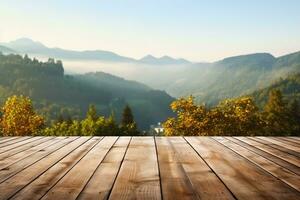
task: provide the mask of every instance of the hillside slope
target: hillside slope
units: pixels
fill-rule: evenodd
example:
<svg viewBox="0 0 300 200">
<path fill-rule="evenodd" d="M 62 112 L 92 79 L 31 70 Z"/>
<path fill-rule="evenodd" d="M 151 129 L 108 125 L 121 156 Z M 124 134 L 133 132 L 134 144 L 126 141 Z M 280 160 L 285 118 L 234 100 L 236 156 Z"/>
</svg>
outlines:
<svg viewBox="0 0 300 200">
<path fill-rule="evenodd" d="M 296 73 L 298 74 L 292 74 L 283 79 L 282 78 L 278 80 L 269 86 L 263 89 L 258 90 L 249 95 L 253 96 L 258 105 L 262 108 L 263 105 L 267 102 L 269 93 L 271 90 L 276 89 L 281 91 L 285 99 L 291 101 L 292 99 L 296 99 L 300 102 L 300 73 Z"/>
<path fill-rule="evenodd" d="M 284 78 L 289 74 L 300 72 L 300 52 L 276 58 L 269 54 L 264 53 L 247 55 L 228 58 L 208 65 L 195 66 L 186 70 L 185 72 L 181 74 L 182 77 L 180 82 L 176 82 L 167 86 L 166 89 L 172 96 L 184 96 L 192 94 L 196 96 L 199 101 L 208 103 L 209 104 L 215 104 L 221 99 L 234 97 L 250 93 L 258 89 L 264 88 L 268 86 L 280 77 Z"/>
<path fill-rule="evenodd" d="M 34 100 L 35 106 L 51 120 L 55 119 L 59 114 L 83 117 L 89 104 L 95 104 L 100 114 L 109 115 L 113 110 L 118 120 L 119 119 L 123 108 L 127 103 L 131 106 L 140 128 L 147 129 L 149 125 L 164 120 L 172 114 L 168 106 L 174 99 L 165 92 L 154 90 L 142 84 L 132 81 L 130 81 L 104 73 L 92 73 L 75 76 L 65 75 L 62 63 L 49 58 L 48 62 L 41 62 L 35 59 L 33 60 L 27 57 L 22 57 L 18 55 L 0 55 L 0 100 L 2 104 L 8 96 L 16 94 L 22 94 L 28 96 Z"/>
</svg>

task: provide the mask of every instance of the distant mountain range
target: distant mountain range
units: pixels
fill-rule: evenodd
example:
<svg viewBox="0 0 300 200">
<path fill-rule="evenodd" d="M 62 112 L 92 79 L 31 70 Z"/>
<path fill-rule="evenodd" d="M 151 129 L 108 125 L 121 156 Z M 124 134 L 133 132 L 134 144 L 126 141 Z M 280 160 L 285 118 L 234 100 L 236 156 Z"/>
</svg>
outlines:
<svg viewBox="0 0 300 200">
<path fill-rule="evenodd" d="M 9 53 L 17 53 L 34 55 L 46 57 L 52 57 L 58 59 L 63 59 L 86 60 L 95 60 L 111 62 L 139 63 L 155 65 L 170 65 L 191 64 L 191 62 L 184 59 L 177 59 L 167 56 L 165 56 L 158 58 L 151 55 L 146 56 L 139 60 L 137 59 L 121 56 L 115 53 L 109 51 L 95 50 L 79 51 L 67 50 L 59 48 L 50 48 L 46 46 L 39 42 L 37 42 L 27 38 L 22 38 L 6 43 L 0 43 L 4 47 L 10 48 L 13 52 L 7 52 Z M 7 53 L 5 50 L 4 53 Z M 1 46 L 0 49 L 1 52 Z"/>
<path fill-rule="evenodd" d="M 74 51 L 57 48 L 49 48 L 38 42 L 23 38 L 18 40 L 7 43 L 1 43 L 2 47 L 9 48 L 11 51 L 22 54 L 26 53 L 32 56 L 52 57 L 58 59 L 62 59 L 66 70 L 71 73 L 81 73 L 101 71 L 143 83 L 155 89 L 164 90 L 174 97 L 179 97 L 191 95 L 195 95 L 199 102 L 204 102 L 209 105 L 213 105 L 225 98 L 229 98 L 251 93 L 269 86 L 280 78 L 286 78 L 288 75 L 300 72 L 300 52 L 297 52 L 283 56 L 275 57 L 268 53 L 259 53 L 229 57 L 216 62 L 208 63 L 193 63 L 187 60 L 181 59 L 176 59 L 168 56 L 164 56 L 159 58 L 148 55 L 139 60 L 127 57 L 121 56 L 112 52 L 104 51 Z"/>
<path fill-rule="evenodd" d="M 147 64 L 162 65 L 173 65 L 180 64 L 184 65 L 187 64 L 191 64 L 191 62 L 187 60 L 183 59 L 175 59 L 171 57 L 167 56 L 165 56 L 158 58 L 151 55 L 148 55 L 142 58 L 143 59 L 138 60 L 139 62 Z"/>
<path fill-rule="evenodd" d="M 176 78 L 176 79 L 181 81 L 176 82 L 169 80 L 169 84 L 161 87 L 174 96 L 186 96 L 191 94 L 195 95 L 200 102 L 205 102 L 209 104 L 215 104 L 222 99 L 234 97 L 250 93 L 256 90 L 264 88 L 268 86 L 280 78 L 284 78 L 291 74 L 294 74 L 300 72 L 300 52 L 294 53 L 276 58 L 270 54 L 266 53 L 260 53 L 238 56 L 227 58 L 217 62 L 204 65 L 196 65 L 193 67 L 188 68 L 180 73 Z"/>
</svg>

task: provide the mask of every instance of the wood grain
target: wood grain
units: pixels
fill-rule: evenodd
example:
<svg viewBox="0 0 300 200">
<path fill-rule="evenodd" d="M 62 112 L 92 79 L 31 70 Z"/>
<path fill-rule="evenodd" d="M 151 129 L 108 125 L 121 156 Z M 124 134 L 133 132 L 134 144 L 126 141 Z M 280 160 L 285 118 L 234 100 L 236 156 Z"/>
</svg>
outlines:
<svg viewBox="0 0 300 200">
<path fill-rule="evenodd" d="M 41 174 L 47 170 L 55 164 L 60 160 L 70 153 L 79 146 L 85 142 L 90 138 L 84 137 L 77 139 L 76 141 L 75 138 L 69 138 L 65 140 L 64 141 L 63 139 L 64 143 L 60 143 L 60 146 L 55 146 L 55 150 L 44 159 L 41 159 L 28 167 L 10 177 L 10 179 L 7 179 L 0 184 L 0 191 L 4 191 L 5 189 L 5 193 L 0 193 L 0 200 L 9 198 L 10 197 L 15 194 L 18 190 L 22 188 Z M 62 145 L 65 144 L 67 145 Z"/>
<path fill-rule="evenodd" d="M 39 199 L 42 197 L 67 173 L 98 143 L 103 137 L 95 137 L 89 140 L 84 140 L 82 144 L 65 157 L 59 161 L 54 165 L 33 181 L 30 184 L 29 181 L 24 181 L 24 177 L 21 179 L 28 184 L 21 190 L 14 196 L 10 199 L 31 200 Z"/>
<path fill-rule="evenodd" d="M 265 158 L 258 155 L 251 151 L 249 151 L 245 148 L 239 145 L 238 145 L 231 141 L 221 137 L 215 137 L 217 138 L 213 138 L 225 146 L 229 148 L 237 153 L 255 164 L 268 172 L 279 179 L 287 184 L 300 192 L 300 180 L 299 182 L 300 176 L 290 171 Z"/>
<path fill-rule="evenodd" d="M 14 137 L 11 139 L 3 141 L 4 142 L 0 144 L 0 148 L 11 145 L 12 144 L 18 143 L 18 142 L 26 140 L 31 138 L 33 137 L 27 136 L 25 137 Z"/>
<path fill-rule="evenodd" d="M 295 166 L 300 167 L 300 162 L 299 157 L 296 156 L 280 150 L 276 148 L 274 148 L 268 145 L 258 142 L 253 139 L 248 138 L 244 137 L 239 137 L 236 139 L 238 139 L 257 148 L 262 150 L 271 154 L 295 165 Z"/>
<path fill-rule="evenodd" d="M 106 199 L 108 198 L 112 187 L 117 176 L 122 162 L 126 153 L 128 146 L 130 143 L 131 137 L 120 137 L 109 152 L 96 170 L 94 174 L 80 194 L 76 200 L 83 200 L 87 199 L 91 200 Z"/>
<path fill-rule="evenodd" d="M 287 169 L 293 172 L 298 175 L 300 175 L 300 168 L 297 166 L 289 162 L 278 157 L 274 155 L 264 151 L 247 143 L 232 137 L 224 137 L 227 139 L 234 142 L 234 143 L 238 144 L 242 146 L 248 150 L 252 151 L 257 154 Z"/>
<path fill-rule="evenodd" d="M 258 138 L 269 142 L 270 143 L 276 144 L 277 145 L 286 149 L 288 149 L 293 151 L 296 152 L 292 154 L 297 155 L 299 156 L 299 153 L 297 152 L 300 152 L 300 146 L 296 146 L 289 144 L 288 144 L 285 142 L 268 137 L 258 137 Z"/>
<path fill-rule="evenodd" d="M 111 193 L 108 199 L 161 199 L 159 176 L 157 159 L 155 145 L 153 137 L 133 137 L 124 159 L 118 176 L 114 185 Z"/>
<path fill-rule="evenodd" d="M 29 149 L 39 145 L 43 143 L 52 139 L 54 139 L 54 137 L 43 137 L 43 138 L 36 140 L 34 140 L 34 141 L 18 147 L 12 149 L 4 152 L 1 154 L 0 155 L 0 161 L 5 159 L 18 153 L 23 152 Z"/>
<path fill-rule="evenodd" d="M 0 139 L 0 200 L 12 199 L 16 200 L 61 199 L 67 200 L 120 199 L 203 199 L 287 199 L 296 200 L 300 199 L 300 151 L 300 139 L 293 137 L 4 137 Z"/>
<path fill-rule="evenodd" d="M 290 187 L 274 177 L 260 168 L 257 167 L 247 160 L 210 138 L 204 137 L 197 138 L 186 138 L 196 150 L 206 161 L 211 167 L 219 176 L 227 186 L 238 199 L 299 199 L 300 197 L 298 191 Z"/>
<path fill-rule="evenodd" d="M 105 137 L 105 138 L 92 148 L 92 149 L 83 159 L 79 161 L 77 165 L 69 172 L 52 188 L 47 193 L 42 199 L 44 200 L 57 199 L 62 199 L 66 200 L 71 199 L 76 199 L 77 197 L 89 180 L 98 166 L 117 139 L 117 137 Z"/>
<path fill-rule="evenodd" d="M 0 173 L 0 183 L 4 182 L 6 180 L 19 172 L 35 163 L 51 154 L 52 153 L 61 148 L 67 144 L 76 139 L 74 138 L 66 138 L 50 146 L 43 149 L 31 156 L 24 159 L 19 162 L 12 164 L 8 166 L 1 166 Z"/>
</svg>

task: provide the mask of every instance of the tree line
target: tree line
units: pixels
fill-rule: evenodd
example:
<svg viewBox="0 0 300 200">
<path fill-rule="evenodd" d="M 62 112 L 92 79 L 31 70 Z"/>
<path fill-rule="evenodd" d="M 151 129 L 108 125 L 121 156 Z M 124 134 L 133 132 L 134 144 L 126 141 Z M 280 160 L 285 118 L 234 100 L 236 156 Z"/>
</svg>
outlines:
<svg viewBox="0 0 300 200">
<path fill-rule="evenodd" d="M 299 103 L 296 98 L 291 101 L 284 100 L 280 90 L 273 89 L 269 93 L 268 99 L 263 109 L 259 109 L 252 97 L 248 96 L 223 100 L 216 106 L 209 108 L 204 105 L 196 104 L 193 96 L 176 100 L 171 105 L 171 109 L 176 113 L 176 117 L 172 117 L 168 119 L 163 123 L 164 131 L 164 135 L 169 136 L 253 136 L 261 135 L 272 136 L 300 136 L 300 112 Z M 4 136 L 17 136 L 34 135 L 57 136 L 93 136 L 116 135 L 122 136 L 143 135 L 138 129 L 130 107 L 126 105 L 123 111 L 120 123 L 116 122 L 114 112 L 108 117 L 102 116 L 97 114 L 96 106 L 91 103 L 84 119 L 74 119 L 70 116 L 65 116 L 59 115 L 56 120 L 50 125 L 46 125 L 44 117 L 36 113 L 33 107 L 32 102 L 28 97 L 14 95 L 8 98 L 1 109 L 0 122 L 0 134 Z"/>
<path fill-rule="evenodd" d="M 94 136 L 109 135 L 116 136 L 121 135 L 125 136 L 134 135 L 141 135 L 141 132 L 139 132 L 130 107 L 127 104 L 123 110 L 121 123 L 119 125 L 116 121 L 113 113 L 108 117 L 98 115 L 96 109 L 95 105 L 91 104 L 89 107 L 85 118 L 81 120 L 73 119 L 69 116 L 64 118 L 63 116 L 59 115 L 56 121 L 49 126 L 46 126 L 44 117 L 36 113 L 32 105 L 32 101 L 28 97 L 15 95 L 8 98 L 1 109 L 0 126 L 0 135 L 5 136 L 27 136 L 29 135 L 34 136 L 38 135 L 49 136 Z"/>
<path fill-rule="evenodd" d="M 227 99 L 220 102 L 216 107 L 208 108 L 204 105 L 197 105 L 194 100 L 193 96 L 176 100 L 171 105 L 172 110 L 176 113 L 176 117 L 170 118 L 163 124 L 165 131 L 165 135 L 172 136 L 184 135 L 187 136 L 254 136 L 258 135 L 277 136 L 300 136 L 300 114 L 299 103 L 296 98 L 291 101 L 285 101 L 280 90 L 273 89 L 269 93 L 268 100 L 262 109 L 259 109 L 252 97 L 247 96 L 231 99 Z"/>
</svg>

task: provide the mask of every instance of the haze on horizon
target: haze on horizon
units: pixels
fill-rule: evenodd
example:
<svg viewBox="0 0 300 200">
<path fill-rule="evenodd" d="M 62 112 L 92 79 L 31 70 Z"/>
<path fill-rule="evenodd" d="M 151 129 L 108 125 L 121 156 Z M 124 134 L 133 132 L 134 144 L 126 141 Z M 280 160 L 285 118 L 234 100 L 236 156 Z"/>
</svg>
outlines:
<svg viewBox="0 0 300 200">
<path fill-rule="evenodd" d="M 300 6 L 300 1 L 296 0 L 271 0 L 261 1 L 257 0 L 247 1 L 220 1 L 214 0 L 210 1 L 188 0 L 184 1 L 176 0 L 167 0 L 161 1 L 157 0 L 147 1 L 128 0 L 124 1 L 119 0 L 105 1 L 90 0 L 84 2 L 77 0 L 58 0 L 36 1 L 32 0 L 24 1 L 11 0 L 9 1 L 0 1 L 0 17 L 1 21 L 0 34 L 0 42 L 5 42 L 23 37 L 27 37 L 51 47 L 60 47 L 65 49 L 82 50 L 90 50 L 97 49 L 111 51 L 121 55 L 136 58 L 140 58 L 148 54 L 159 56 L 168 55 L 174 57 L 187 59 L 193 61 L 215 61 L 229 56 L 259 52 L 267 52 L 279 56 L 300 50 L 300 16 L 299 12 Z"/>
</svg>

